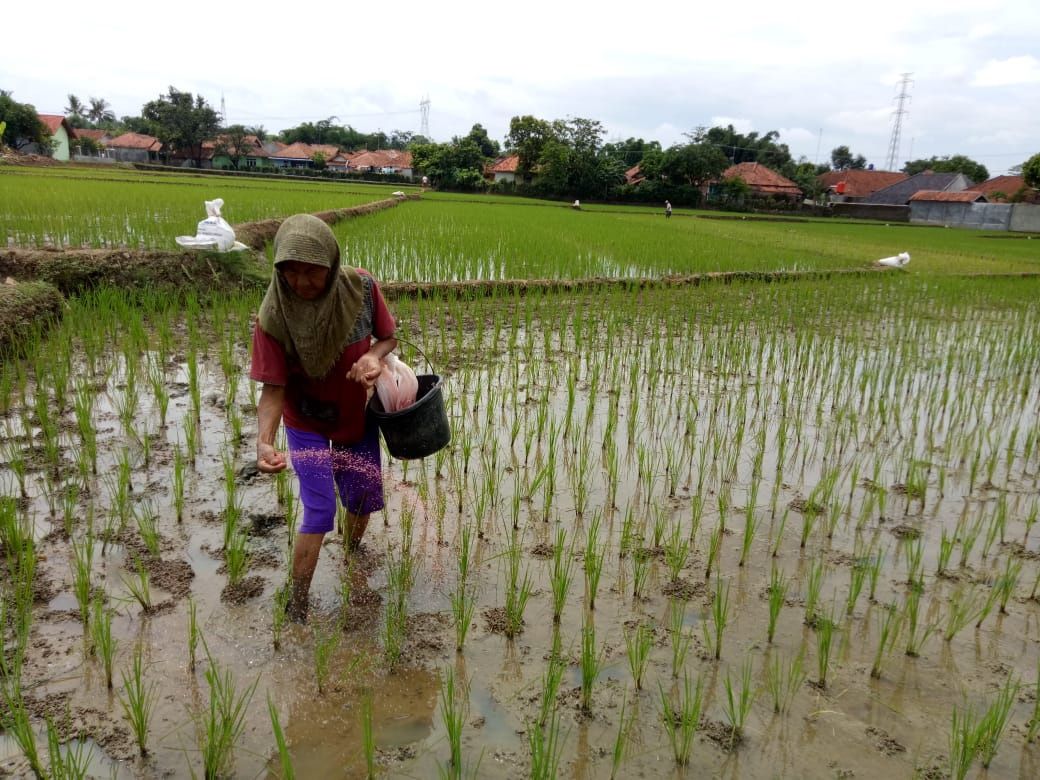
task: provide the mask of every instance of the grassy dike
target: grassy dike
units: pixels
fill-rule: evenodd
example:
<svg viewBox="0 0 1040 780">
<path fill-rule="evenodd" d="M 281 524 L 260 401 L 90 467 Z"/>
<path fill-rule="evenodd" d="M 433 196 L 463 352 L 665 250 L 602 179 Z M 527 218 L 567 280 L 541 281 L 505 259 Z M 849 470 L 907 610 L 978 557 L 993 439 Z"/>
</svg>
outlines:
<svg viewBox="0 0 1040 780">
<path fill-rule="evenodd" d="M 64 299 L 60 291 L 52 283 L 34 282 L 0 284 L 0 363 L 15 344 L 26 343 L 34 329 L 41 328 L 61 317 Z"/>
</svg>

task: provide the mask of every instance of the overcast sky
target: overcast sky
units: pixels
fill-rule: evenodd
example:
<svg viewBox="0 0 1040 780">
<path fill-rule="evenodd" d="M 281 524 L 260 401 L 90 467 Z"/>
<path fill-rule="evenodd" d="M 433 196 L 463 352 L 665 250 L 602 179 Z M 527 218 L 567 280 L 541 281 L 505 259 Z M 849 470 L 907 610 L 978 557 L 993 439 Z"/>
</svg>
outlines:
<svg viewBox="0 0 1040 780">
<path fill-rule="evenodd" d="M 429 95 L 431 136 L 444 141 L 480 122 L 501 142 L 513 115 L 530 114 L 547 119 L 581 116 L 601 120 L 611 141 L 636 136 L 671 144 L 699 125 L 733 124 L 740 132 L 777 130 L 794 155 L 824 162 L 836 145 L 846 145 L 881 169 L 887 160 L 900 73 L 913 73 L 896 167 L 909 158 L 966 154 L 998 174 L 1040 151 L 1040 3 L 1036 0 L 874 0 L 865 3 L 745 1 L 737 3 L 668 2 L 582 5 L 538 0 L 503 5 L 465 2 L 327 3 L 227 3 L 185 6 L 109 0 L 96 8 L 82 3 L 15 4 L 4 10 L 0 86 L 44 113 L 62 113 L 69 93 L 108 99 L 117 115 L 139 114 L 143 104 L 172 86 L 204 96 L 218 111 L 223 94 L 229 123 L 261 124 L 269 131 L 332 116 L 363 131 L 420 130 L 419 101 Z"/>
</svg>

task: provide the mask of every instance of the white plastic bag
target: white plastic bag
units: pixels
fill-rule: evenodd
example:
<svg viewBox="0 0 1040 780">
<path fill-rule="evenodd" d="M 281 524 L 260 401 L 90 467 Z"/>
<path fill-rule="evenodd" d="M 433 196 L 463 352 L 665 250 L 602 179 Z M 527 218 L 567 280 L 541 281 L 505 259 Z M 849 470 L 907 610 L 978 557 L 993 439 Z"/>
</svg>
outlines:
<svg viewBox="0 0 1040 780">
<path fill-rule="evenodd" d="M 908 252 L 902 252 L 898 254 L 899 255 L 878 259 L 877 264 L 881 266 L 899 268 L 908 264 L 910 260 L 910 256 Z"/>
<path fill-rule="evenodd" d="M 384 412 L 390 413 L 403 410 L 415 403 L 418 389 L 416 377 L 412 369 L 395 355 L 391 353 L 382 360 L 382 370 L 375 383 L 376 392 L 383 407 Z"/>
<path fill-rule="evenodd" d="M 223 252 L 246 247 L 236 241 L 234 230 L 223 218 L 220 212 L 224 203 L 223 199 L 218 198 L 211 201 L 205 201 L 207 218 L 199 222 L 197 226 L 197 232 L 195 236 L 178 236 L 175 240 L 180 246 L 190 248 L 208 248 Z"/>
</svg>

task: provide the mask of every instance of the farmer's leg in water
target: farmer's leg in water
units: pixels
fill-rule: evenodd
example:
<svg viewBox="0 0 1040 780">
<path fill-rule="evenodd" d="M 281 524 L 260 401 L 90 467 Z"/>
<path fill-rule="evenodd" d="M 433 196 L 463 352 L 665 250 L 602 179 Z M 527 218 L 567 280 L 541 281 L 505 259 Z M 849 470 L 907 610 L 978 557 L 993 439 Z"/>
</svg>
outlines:
<svg viewBox="0 0 1040 780">
<path fill-rule="evenodd" d="M 320 435 L 286 427 L 286 432 L 292 463 L 298 479 L 300 500 L 303 506 L 303 518 L 296 537 L 292 567 L 293 589 L 289 612 L 293 619 L 302 621 L 306 619 L 309 601 L 309 590 L 325 533 L 333 530 L 336 511 L 336 501 L 332 454 L 329 441 Z"/>
</svg>

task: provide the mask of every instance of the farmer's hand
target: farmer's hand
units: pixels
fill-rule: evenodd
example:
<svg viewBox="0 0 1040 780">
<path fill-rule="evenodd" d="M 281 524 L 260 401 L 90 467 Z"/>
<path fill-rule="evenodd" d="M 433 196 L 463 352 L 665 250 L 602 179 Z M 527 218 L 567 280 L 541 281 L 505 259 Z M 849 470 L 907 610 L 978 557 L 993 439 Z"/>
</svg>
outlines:
<svg viewBox="0 0 1040 780">
<path fill-rule="evenodd" d="M 257 448 L 257 466 L 260 471 L 264 473 L 276 473 L 284 470 L 287 464 L 285 454 L 276 450 L 271 444 L 263 443 L 258 443 Z"/>
<path fill-rule="evenodd" d="M 381 361 L 374 355 L 370 353 L 366 353 L 357 360 L 351 368 L 347 375 L 347 378 L 360 383 L 367 389 L 373 386 L 382 369 Z"/>
</svg>

